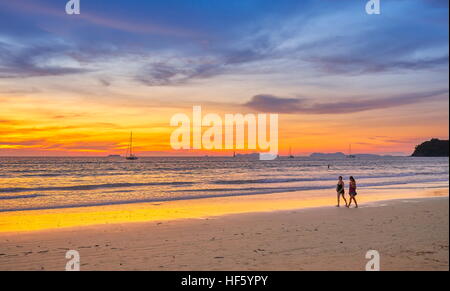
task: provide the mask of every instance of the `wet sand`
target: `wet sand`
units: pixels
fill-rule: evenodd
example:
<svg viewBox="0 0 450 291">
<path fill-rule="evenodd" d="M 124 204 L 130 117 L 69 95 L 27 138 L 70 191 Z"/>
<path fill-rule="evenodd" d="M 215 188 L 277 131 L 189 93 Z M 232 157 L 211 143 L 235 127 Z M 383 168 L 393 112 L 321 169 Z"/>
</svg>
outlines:
<svg viewBox="0 0 450 291">
<path fill-rule="evenodd" d="M 381 256 L 381 270 L 449 270 L 448 258 L 449 220 L 448 188 L 439 193 L 445 197 L 423 198 L 412 198 L 362 203 L 360 208 L 315 207 L 311 208 L 232 214 L 210 217 L 99 225 L 28 232 L 0 233 L 0 270 L 64 270 L 67 261 L 65 257 L 66 250 L 76 250 L 81 254 L 81 270 L 364 270 L 367 260 L 364 256 L 368 250 L 377 250 Z"/>
</svg>

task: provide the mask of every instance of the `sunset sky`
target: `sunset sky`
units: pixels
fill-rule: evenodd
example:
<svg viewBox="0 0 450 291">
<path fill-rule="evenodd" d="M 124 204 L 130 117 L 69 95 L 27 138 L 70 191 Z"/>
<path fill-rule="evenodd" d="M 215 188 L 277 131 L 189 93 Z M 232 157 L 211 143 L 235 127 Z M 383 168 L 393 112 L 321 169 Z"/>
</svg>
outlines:
<svg viewBox="0 0 450 291">
<path fill-rule="evenodd" d="M 365 11 L 365 0 L 338 1 L 260 0 L 171 0 L 159 1 L 81 0 L 81 15 L 69 15 L 65 13 L 66 0 L 0 0 L 0 156 L 40 156 L 124 154 L 130 131 L 134 132 L 137 155 L 172 155 L 199 154 L 199 152 L 174 152 L 170 146 L 170 118 L 177 113 L 192 114 L 192 105 L 201 105 L 204 111 L 216 114 L 273 112 L 280 114 L 279 126 L 280 146 L 283 155 L 292 147 L 295 154 L 308 154 L 312 152 L 347 152 L 350 143 L 354 153 L 368 153 L 410 155 L 416 144 L 434 137 L 448 140 L 449 124 L 448 0 L 381 0 L 381 15 L 368 15 Z"/>
</svg>

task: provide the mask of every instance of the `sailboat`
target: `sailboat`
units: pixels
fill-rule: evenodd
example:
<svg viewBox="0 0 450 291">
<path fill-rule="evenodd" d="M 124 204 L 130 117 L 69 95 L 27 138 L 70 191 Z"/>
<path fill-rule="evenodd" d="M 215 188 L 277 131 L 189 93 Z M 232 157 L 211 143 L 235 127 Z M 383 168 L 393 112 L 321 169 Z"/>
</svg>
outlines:
<svg viewBox="0 0 450 291">
<path fill-rule="evenodd" d="M 133 155 L 132 140 L 132 133 L 131 131 L 130 137 L 130 141 L 129 145 L 127 149 L 126 156 L 125 158 L 128 160 L 137 160 L 138 158 L 134 153 Z"/>
<path fill-rule="evenodd" d="M 290 146 L 289 151 L 289 158 L 291 158 L 291 159 L 295 157 L 292 155 L 292 149 Z"/>
<path fill-rule="evenodd" d="M 354 155 L 352 155 L 352 150 L 351 152 L 352 148 L 351 150 L 351 143 L 349 146 L 349 156 L 348 154 L 347 158 L 356 158 L 356 156 Z"/>
</svg>

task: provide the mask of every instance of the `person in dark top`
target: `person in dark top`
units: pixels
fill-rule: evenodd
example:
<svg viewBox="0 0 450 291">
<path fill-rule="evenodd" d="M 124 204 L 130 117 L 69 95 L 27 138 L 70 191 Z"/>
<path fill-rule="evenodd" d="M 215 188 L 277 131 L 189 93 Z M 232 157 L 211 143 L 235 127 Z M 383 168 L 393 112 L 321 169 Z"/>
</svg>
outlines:
<svg viewBox="0 0 450 291">
<path fill-rule="evenodd" d="M 345 197 L 345 187 L 342 176 L 339 176 L 337 185 L 336 189 L 337 193 L 337 203 L 336 207 L 340 207 L 340 198 L 341 194 L 345 202 L 346 207 L 347 205 L 347 201 Z"/>
<path fill-rule="evenodd" d="M 356 189 L 356 182 L 353 176 L 350 176 L 349 192 L 350 198 L 349 202 L 347 206 L 348 207 L 350 207 L 352 200 L 355 202 L 355 208 L 358 208 L 358 204 L 355 197 L 356 197 L 357 194 Z"/>
</svg>

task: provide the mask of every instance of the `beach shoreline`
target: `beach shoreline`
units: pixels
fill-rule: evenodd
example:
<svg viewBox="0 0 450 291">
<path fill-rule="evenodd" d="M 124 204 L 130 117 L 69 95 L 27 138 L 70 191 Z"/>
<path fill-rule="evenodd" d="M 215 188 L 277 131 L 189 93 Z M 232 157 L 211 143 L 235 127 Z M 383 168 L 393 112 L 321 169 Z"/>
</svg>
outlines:
<svg viewBox="0 0 450 291">
<path fill-rule="evenodd" d="M 359 209 L 340 207 L 319 207 L 238 213 L 223 215 L 129 223 L 119 223 L 26 232 L 0 234 L 0 270 L 65 270 L 65 252 L 72 249 L 81 252 L 81 270 L 363 270 L 366 262 L 365 253 L 373 248 L 381 253 L 381 270 L 448 270 L 448 189 L 442 189 L 441 197 L 423 198 L 405 197 L 388 200 L 380 200 L 362 203 Z"/>
<path fill-rule="evenodd" d="M 9 233 L 29 232 L 56 229 L 85 227 L 89 226 L 128 223 L 156 222 L 195 218 L 204 218 L 235 214 L 262 212 L 268 212 L 323 207 L 337 204 L 336 197 L 331 190 L 328 196 L 323 195 L 323 189 L 282 193 L 203 198 L 197 199 L 111 205 L 39 210 L 0 212 L 0 234 Z M 358 202 L 362 205 L 385 200 L 448 196 L 448 188 L 395 190 L 390 188 L 384 189 L 363 189 L 363 195 L 357 195 Z M 345 205 L 341 198 L 341 206 Z"/>
</svg>

